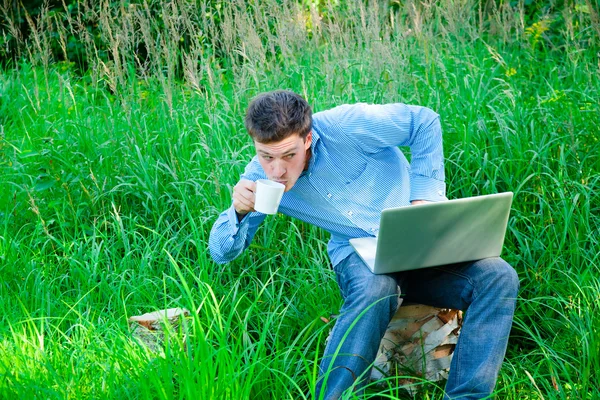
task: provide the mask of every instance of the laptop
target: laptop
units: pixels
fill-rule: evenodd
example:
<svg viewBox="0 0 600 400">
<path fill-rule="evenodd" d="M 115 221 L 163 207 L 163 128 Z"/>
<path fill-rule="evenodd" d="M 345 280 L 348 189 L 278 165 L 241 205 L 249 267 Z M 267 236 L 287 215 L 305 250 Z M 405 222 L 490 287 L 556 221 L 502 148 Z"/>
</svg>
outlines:
<svg viewBox="0 0 600 400">
<path fill-rule="evenodd" d="M 358 254 L 374 274 L 380 274 L 424 268 L 500 256 L 502 249 L 513 196 L 512 191 L 498 194 L 485 195 L 411 206 L 384 209 L 381 214 L 378 237 L 351 238 L 350 243 Z"/>
</svg>

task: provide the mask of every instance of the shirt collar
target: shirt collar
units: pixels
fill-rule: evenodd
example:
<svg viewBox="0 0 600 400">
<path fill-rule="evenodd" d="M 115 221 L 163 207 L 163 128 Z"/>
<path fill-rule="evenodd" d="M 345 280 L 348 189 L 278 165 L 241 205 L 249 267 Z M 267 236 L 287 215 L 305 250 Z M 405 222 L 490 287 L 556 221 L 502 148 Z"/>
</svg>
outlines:
<svg viewBox="0 0 600 400">
<path fill-rule="evenodd" d="M 306 174 L 310 173 L 313 171 L 316 160 L 318 156 L 317 151 L 317 144 L 320 140 L 320 136 L 319 135 L 315 130 L 313 127 L 312 132 L 311 154 L 307 170 L 303 171 L 301 175 L 302 176 Z"/>
</svg>

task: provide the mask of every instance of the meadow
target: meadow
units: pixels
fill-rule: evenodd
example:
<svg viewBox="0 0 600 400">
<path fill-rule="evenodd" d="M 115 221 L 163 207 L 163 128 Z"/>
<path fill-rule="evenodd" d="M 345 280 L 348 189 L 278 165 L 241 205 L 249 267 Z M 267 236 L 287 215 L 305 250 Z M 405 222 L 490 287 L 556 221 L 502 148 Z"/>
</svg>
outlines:
<svg viewBox="0 0 600 400">
<path fill-rule="evenodd" d="M 177 0 L 167 2 L 80 2 L 66 14 L 44 12 L 29 21 L 32 37 L 19 43 L 19 58 L 3 65 L 0 77 L 0 399 L 309 399 L 317 377 L 317 367 L 331 323 L 324 322 L 339 311 L 341 299 L 326 253 L 328 233 L 281 215 L 268 217 L 249 250 L 229 265 L 216 265 L 207 252 L 208 235 L 217 215 L 231 204 L 231 191 L 254 150 L 242 124 L 247 103 L 259 92 L 281 88 L 297 91 L 318 111 L 349 102 L 400 102 L 430 107 L 441 115 L 449 199 L 511 190 L 515 193 L 503 256 L 519 273 L 521 288 L 507 354 L 496 388 L 497 399 L 600 399 L 600 17 L 594 1 L 551 2 L 536 13 L 527 13 L 525 1 L 392 1 L 298 2 L 286 0 L 197 2 Z M 193 312 L 159 355 L 151 352 L 131 338 L 127 317 L 170 307 L 184 307 Z M 366 398 L 409 399 L 393 377 L 368 391 Z M 441 399 L 444 384 L 420 381 L 414 385 L 420 399 Z"/>
</svg>

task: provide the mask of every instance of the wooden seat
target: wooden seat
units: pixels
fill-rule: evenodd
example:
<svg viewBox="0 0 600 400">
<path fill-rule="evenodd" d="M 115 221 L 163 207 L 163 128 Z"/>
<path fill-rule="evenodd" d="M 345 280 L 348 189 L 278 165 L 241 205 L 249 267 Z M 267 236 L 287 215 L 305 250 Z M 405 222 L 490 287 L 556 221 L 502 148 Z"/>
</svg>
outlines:
<svg viewBox="0 0 600 400">
<path fill-rule="evenodd" d="M 458 310 L 444 309 L 413 303 L 403 303 L 398 309 L 389 325 L 381 344 L 370 379 L 377 381 L 390 376 L 410 376 L 422 378 L 432 381 L 438 381 L 447 378 L 450 364 L 462 324 L 462 312 Z M 407 379 L 400 379 L 400 383 L 410 384 L 415 380 Z"/>
</svg>

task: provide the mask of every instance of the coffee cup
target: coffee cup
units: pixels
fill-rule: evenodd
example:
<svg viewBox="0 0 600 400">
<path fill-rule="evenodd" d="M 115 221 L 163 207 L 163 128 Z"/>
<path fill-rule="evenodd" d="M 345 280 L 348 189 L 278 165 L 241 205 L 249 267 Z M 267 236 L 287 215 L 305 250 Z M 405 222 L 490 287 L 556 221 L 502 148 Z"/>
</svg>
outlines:
<svg viewBox="0 0 600 400">
<path fill-rule="evenodd" d="M 255 202 L 254 209 L 259 212 L 266 214 L 276 214 L 282 197 L 286 186 L 280 183 L 265 179 L 258 179 L 256 183 Z"/>
</svg>

